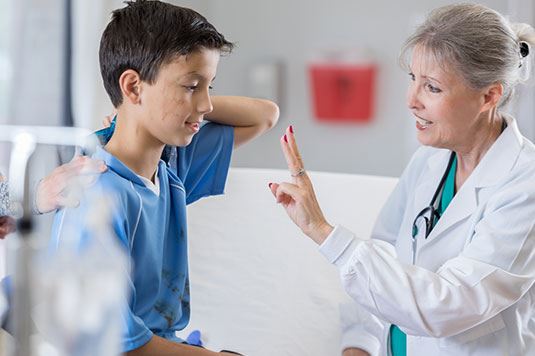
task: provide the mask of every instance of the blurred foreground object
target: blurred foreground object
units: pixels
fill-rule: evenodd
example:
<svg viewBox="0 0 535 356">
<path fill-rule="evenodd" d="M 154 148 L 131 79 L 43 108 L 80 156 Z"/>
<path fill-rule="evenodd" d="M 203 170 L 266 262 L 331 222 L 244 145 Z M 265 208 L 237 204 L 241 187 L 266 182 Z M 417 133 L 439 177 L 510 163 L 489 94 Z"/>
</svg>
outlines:
<svg viewBox="0 0 535 356">
<path fill-rule="evenodd" d="M 17 221 L 16 237 L 9 252 L 15 258 L 15 271 L 12 277 L 13 293 L 9 324 L 15 338 L 13 355 L 18 356 L 47 355 L 62 356 L 101 355 L 105 356 L 119 355 L 121 308 L 124 304 L 126 258 L 110 234 L 109 223 L 110 210 L 106 203 L 95 198 L 93 208 L 87 215 L 87 220 L 92 236 L 84 236 L 84 241 L 72 241 L 51 257 L 51 251 L 39 251 L 36 243 L 39 232 L 35 231 L 32 213 L 33 201 L 30 186 L 29 168 L 34 154 L 38 145 L 75 146 L 89 154 L 96 146 L 96 139 L 90 131 L 77 128 L 56 127 L 0 126 L 0 142 L 10 142 L 12 146 L 9 172 L 11 201 Z M 77 179 L 72 179 L 70 190 L 81 190 L 83 184 Z M 36 321 L 37 331 L 33 329 Z"/>
</svg>

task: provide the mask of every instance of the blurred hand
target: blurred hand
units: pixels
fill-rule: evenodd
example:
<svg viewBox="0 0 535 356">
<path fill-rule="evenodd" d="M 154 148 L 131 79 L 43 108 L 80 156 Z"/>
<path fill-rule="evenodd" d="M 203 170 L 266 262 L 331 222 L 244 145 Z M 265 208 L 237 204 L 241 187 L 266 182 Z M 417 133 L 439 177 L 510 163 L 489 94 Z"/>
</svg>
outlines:
<svg viewBox="0 0 535 356">
<path fill-rule="evenodd" d="M 270 187 L 272 194 L 276 197 L 276 201 L 284 207 L 288 215 L 299 228 L 316 243 L 321 244 L 332 231 L 333 227 L 327 222 L 323 215 L 315 194 L 312 183 L 304 169 L 304 167 L 295 139 L 293 128 L 289 127 L 286 131 L 286 133 L 281 139 L 281 147 L 287 162 L 288 167 L 293 179 L 293 183 L 270 183 Z"/>
<path fill-rule="evenodd" d="M 5 216 L 1 216 L 3 217 L 0 217 L 0 239 L 4 239 L 8 234 L 15 231 L 16 224 L 14 219 L 10 217 Z"/>
<path fill-rule="evenodd" d="M 371 355 L 367 352 L 361 349 L 354 348 L 344 349 L 342 356 L 369 356 Z"/>
<path fill-rule="evenodd" d="M 85 156 L 77 156 L 70 162 L 54 169 L 51 174 L 40 181 L 37 187 L 35 205 L 39 213 L 47 213 L 60 208 L 67 207 L 75 207 L 79 205 L 79 197 L 77 193 L 69 188 L 76 181 L 81 188 L 86 188 L 92 185 L 97 179 L 99 174 L 107 170 L 107 166 L 101 161 L 92 159 Z"/>
</svg>

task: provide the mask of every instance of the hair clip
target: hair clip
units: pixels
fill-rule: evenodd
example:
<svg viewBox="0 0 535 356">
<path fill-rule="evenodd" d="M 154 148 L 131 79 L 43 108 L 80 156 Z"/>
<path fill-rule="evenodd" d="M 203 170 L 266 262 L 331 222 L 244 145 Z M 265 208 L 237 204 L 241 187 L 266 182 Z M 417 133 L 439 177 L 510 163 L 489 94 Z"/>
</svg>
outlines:
<svg viewBox="0 0 535 356">
<path fill-rule="evenodd" d="M 522 40 L 519 44 L 520 48 L 520 53 L 522 58 L 523 58 L 529 55 L 529 46 L 527 42 L 523 41 Z"/>
</svg>

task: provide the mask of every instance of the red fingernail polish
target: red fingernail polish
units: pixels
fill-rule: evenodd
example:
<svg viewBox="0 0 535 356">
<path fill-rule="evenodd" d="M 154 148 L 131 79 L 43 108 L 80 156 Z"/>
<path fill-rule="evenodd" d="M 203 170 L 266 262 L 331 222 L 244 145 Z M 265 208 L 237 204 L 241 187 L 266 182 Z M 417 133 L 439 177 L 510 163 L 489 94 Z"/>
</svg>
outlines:
<svg viewBox="0 0 535 356">
<path fill-rule="evenodd" d="M 286 133 L 284 136 L 284 141 L 287 142 L 288 142 Z"/>
<path fill-rule="evenodd" d="M 294 132 L 293 127 L 291 124 L 289 127 L 290 132 L 293 134 Z"/>
<path fill-rule="evenodd" d="M 268 185 L 270 189 L 273 183 L 269 183 Z"/>
</svg>

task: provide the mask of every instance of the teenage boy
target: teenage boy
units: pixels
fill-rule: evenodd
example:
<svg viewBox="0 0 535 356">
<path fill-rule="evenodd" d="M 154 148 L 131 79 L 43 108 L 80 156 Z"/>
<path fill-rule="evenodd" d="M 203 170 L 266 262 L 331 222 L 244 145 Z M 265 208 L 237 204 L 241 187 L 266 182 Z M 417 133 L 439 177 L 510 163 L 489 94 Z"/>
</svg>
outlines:
<svg viewBox="0 0 535 356">
<path fill-rule="evenodd" d="M 186 205 L 207 196 L 223 193 L 232 149 L 265 132 L 277 122 L 278 107 L 269 101 L 239 97 L 211 97 L 209 92 L 221 54 L 229 53 L 233 46 L 204 17 L 192 10 L 156 1 L 130 1 L 126 7 L 115 11 L 102 36 L 100 50 L 100 66 L 105 87 L 117 112 L 117 117 L 111 127 L 97 133 L 105 145 L 97 150 L 93 158 L 104 161 L 108 168 L 99 178 L 96 187 L 112 194 L 117 201 L 111 222 L 115 233 L 130 257 L 132 268 L 128 283 L 130 293 L 123 348 L 127 355 L 214 355 L 211 351 L 186 345 L 174 333 L 186 326 L 190 318 L 186 215 Z M 56 246 L 62 245 L 62 231 L 71 233 L 73 225 L 83 237 L 86 233 L 84 220 L 88 209 L 87 199 L 82 199 L 78 208 L 60 210 L 56 215 L 51 242 Z M 203 125 L 204 116 L 211 122 Z"/>
</svg>

